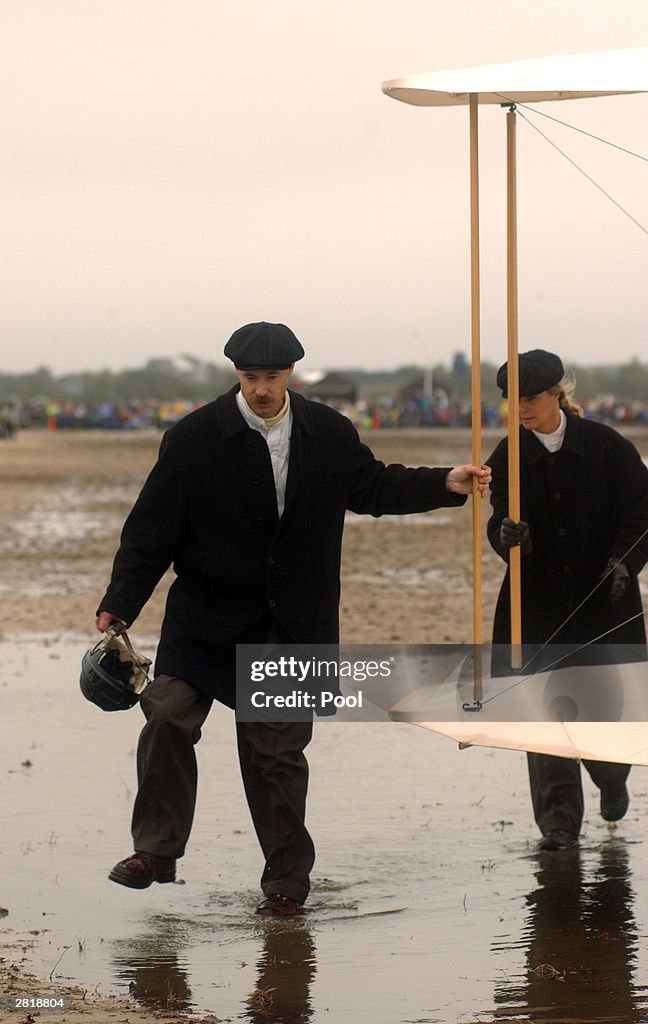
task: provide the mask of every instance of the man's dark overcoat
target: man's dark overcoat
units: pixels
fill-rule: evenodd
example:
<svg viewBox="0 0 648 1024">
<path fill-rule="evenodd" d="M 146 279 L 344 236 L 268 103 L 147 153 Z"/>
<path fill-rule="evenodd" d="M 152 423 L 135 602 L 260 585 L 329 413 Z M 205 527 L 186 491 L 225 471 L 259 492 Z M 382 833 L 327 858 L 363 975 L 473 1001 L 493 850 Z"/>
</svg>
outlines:
<svg viewBox="0 0 648 1024">
<path fill-rule="evenodd" d="M 586 643 L 606 633 L 604 644 L 645 645 L 646 635 L 637 576 L 648 559 L 648 536 L 642 536 L 648 527 L 648 471 L 634 446 L 613 429 L 566 412 L 567 426 L 562 448 L 551 454 L 531 431 L 520 427 L 520 469 L 521 519 L 529 524 L 533 546 L 531 554 L 522 557 L 522 631 L 524 644 L 544 644 L 564 622 L 551 644 L 573 645 Z M 503 439 L 487 461 L 493 472 L 491 495 L 493 513 L 488 524 L 489 541 L 502 558 L 508 558 L 498 539 L 502 519 L 508 515 L 508 441 Z M 577 612 L 578 606 L 598 584 L 610 558 L 624 560 L 632 577 L 624 596 L 614 605 L 609 600 L 611 580 L 604 581 Z M 494 644 L 510 643 L 509 574 L 507 570 L 496 608 L 493 636 Z"/>
<path fill-rule="evenodd" d="M 237 387 L 186 417 L 164 434 L 159 457 L 125 523 L 110 583 L 99 607 L 131 624 L 172 562 L 177 577 L 170 588 L 154 671 L 179 677 L 232 705 L 235 643 L 264 641 L 269 615 L 296 641 L 302 643 L 337 643 L 341 545 L 346 510 L 374 515 L 409 513 L 463 504 L 466 498 L 445 490 L 446 469 L 412 468 L 381 463 L 361 441 L 350 421 L 336 411 L 290 392 L 293 423 L 284 515 L 279 519 L 270 455 L 264 437 L 247 425 L 236 404 Z"/>
</svg>

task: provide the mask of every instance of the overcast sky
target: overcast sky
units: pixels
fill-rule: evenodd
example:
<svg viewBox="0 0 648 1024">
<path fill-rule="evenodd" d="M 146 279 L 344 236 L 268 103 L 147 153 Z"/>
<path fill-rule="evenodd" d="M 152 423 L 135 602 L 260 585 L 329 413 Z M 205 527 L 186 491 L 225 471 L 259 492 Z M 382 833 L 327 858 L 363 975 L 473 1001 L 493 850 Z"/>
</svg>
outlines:
<svg viewBox="0 0 648 1024">
<path fill-rule="evenodd" d="M 23 371 L 45 364 L 55 372 L 140 365 L 151 357 L 188 353 L 220 363 L 226 338 L 241 324 L 262 319 L 287 322 L 308 350 L 302 368 L 341 367 L 389 368 L 408 363 L 447 362 L 455 351 L 469 352 L 468 109 L 425 109 L 399 103 L 381 94 L 382 81 L 411 73 L 648 44 L 648 5 L 642 0 L 523 0 L 513 5 L 425 0 L 4 0 L 0 69 L 3 103 L 2 211 L 3 311 L 1 319 L 0 372 Z M 520 349 L 552 347 L 568 362 L 603 363 L 648 356 L 648 238 L 530 128 L 518 125 L 519 167 Z M 482 235 L 483 358 L 498 363 L 505 360 L 505 112 L 490 106 L 480 112 Z M 648 228 L 648 164 L 536 116 L 536 124 Z M 648 157 L 648 94 L 541 105 L 542 110 Z"/>
</svg>

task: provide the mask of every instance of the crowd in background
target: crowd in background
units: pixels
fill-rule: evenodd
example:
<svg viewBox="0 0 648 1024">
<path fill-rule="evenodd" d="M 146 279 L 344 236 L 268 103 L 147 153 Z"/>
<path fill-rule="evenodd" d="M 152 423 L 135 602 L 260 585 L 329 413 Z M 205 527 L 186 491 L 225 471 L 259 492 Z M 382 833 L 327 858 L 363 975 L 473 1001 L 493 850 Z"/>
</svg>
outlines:
<svg viewBox="0 0 648 1024">
<path fill-rule="evenodd" d="M 164 430 L 204 402 L 181 399 L 172 402 L 163 402 L 154 399 L 123 402 L 104 402 L 94 405 L 70 400 L 59 402 L 43 398 L 28 400 L 8 400 L 0 403 L 0 436 L 11 436 L 19 429 L 103 429 L 110 430 L 157 429 Z"/>
<path fill-rule="evenodd" d="M 97 429 L 114 430 L 165 429 L 205 402 L 182 399 L 167 403 L 154 399 L 120 402 L 103 402 L 96 405 L 70 400 L 59 402 L 45 397 L 29 400 L 10 399 L 0 402 L 0 438 L 12 437 L 19 429 Z M 471 405 L 469 400 L 453 401 L 444 393 L 435 393 L 432 399 L 414 394 L 402 399 L 388 397 L 372 400 L 359 400 L 355 402 L 333 401 L 329 403 L 349 417 L 359 430 L 431 427 L 469 427 L 471 422 Z M 586 416 L 613 426 L 648 424 L 648 401 L 625 401 L 606 394 L 583 404 Z M 484 426 L 496 427 L 506 425 L 507 406 L 505 401 L 483 404 L 482 419 Z"/>
<path fill-rule="evenodd" d="M 404 402 L 387 398 L 371 402 L 357 402 L 351 406 L 336 402 L 336 408 L 348 415 L 359 429 L 375 429 L 417 427 L 471 427 L 472 406 L 471 401 L 431 400 L 413 396 Z M 582 403 L 586 417 L 611 425 L 639 425 L 648 424 L 648 401 L 623 401 L 607 394 L 591 401 Z M 503 400 L 493 403 L 485 402 L 482 406 L 482 424 L 486 427 L 498 427 L 507 425 L 508 402 Z"/>
</svg>

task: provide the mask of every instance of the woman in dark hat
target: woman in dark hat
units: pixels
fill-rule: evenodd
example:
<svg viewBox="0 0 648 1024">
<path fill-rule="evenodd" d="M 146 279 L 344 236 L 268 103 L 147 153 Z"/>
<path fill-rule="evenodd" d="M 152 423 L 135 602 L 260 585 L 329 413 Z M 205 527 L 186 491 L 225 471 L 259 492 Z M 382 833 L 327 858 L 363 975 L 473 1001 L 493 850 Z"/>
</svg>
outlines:
<svg viewBox="0 0 648 1024">
<path fill-rule="evenodd" d="M 634 446 L 613 429 L 584 418 L 582 409 L 572 400 L 573 383 L 567 380 L 559 356 L 539 349 L 519 355 L 520 477 L 521 522 L 508 519 L 508 441 L 501 441 L 488 461 L 493 473 L 491 497 L 493 512 L 488 524 L 488 537 L 495 551 L 507 562 L 511 546 L 521 546 L 523 665 L 537 653 L 530 667 L 547 666 L 571 649 L 570 666 L 641 660 L 646 657 L 646 636 L 637 576 L 648 559 L 648 472 Z M 539 848 L 554 851 L 571 846 L 578 839 L 584 808 L 579 764 L 575 760 L 529 753 L 528 762 L 535 819 L 543 835 Z M 630 766 L 584 761 L 589 773 L 601 791 L 600 808 L 604 820 L 615 821 L 624 816 L 629 803 L 626 782 Z M 510 645 L 510 595 L 508 570 L 498 597 L 493 634 L 493 645 Z M 497 383 L 507 398 L 507 363 L 499 369 Z M 494 648 L 493 663 L 496 667 L 503 648 Z"/>
</svg>

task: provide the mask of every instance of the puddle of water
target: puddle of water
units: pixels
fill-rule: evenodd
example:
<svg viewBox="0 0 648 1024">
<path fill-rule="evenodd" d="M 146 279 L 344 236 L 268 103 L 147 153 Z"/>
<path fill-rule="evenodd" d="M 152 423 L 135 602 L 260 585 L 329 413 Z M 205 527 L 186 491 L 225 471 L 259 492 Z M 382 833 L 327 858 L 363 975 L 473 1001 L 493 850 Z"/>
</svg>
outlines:
<svg viewBox="0 0 648 1024">
<path fill-rule="evenodd" d="M 39 550 L 75 550 L 79 542 L 102 537 L 122 522 L 130 504 L 130 492 L 123 487 L 110 486 L 79 489 L 73 485 L 49 490 L 46 501 L 38 503 L 19 517 L 5 525 L 0 543 L 0 551 L 11 551 L 15 553 L 37 546 Z"/>
<path fill-rule="evenodd" d="M 291 921 L 265 921 L 254 916 L 261 862 L 238 775 L 231 713 L 215 706 L 199 746 L 200 787 L 194 834 L 178 874 L 182 883 L 136 892 L 107 881 L 111 864 L 130 852 L 129 825 L 135 778 L 134 752 L 141 721 L 139 710 L 107 716 L 80 698 L 77 669 L 84 645 L 63 640 L 45 645 L 33 640 L 0 644 L 0 804 L 4 821 L 0 842 L 0 906 L 9 908 L 4 934 L 27 936 L 27 965 L 41 976 L 65 979 L 105 994 L 133 994 L 145 1004 L 209 1011 L 221 1018 L 262 1022 L 436 1022 L 464 1024 L 497 1020 L 594 1022 L 615 1020 L 633 1024 L 648 1020 L 646 977 L 648 937 L 648 861 L 644 840 L 648 795 L 645 771 L 633 769 L 631 811 L 619 829 L 611 833 L 597 816 L 591 783 L 585 783 L 589 815 L 581 847 L 557 858 L 536 856 L 524 757 L 507 751 L 459 750 L 450 741 L 407 725 L 319 722 L 310 752 L 309 824 L 319 850 L 307 915 Z"/>
</svg>

